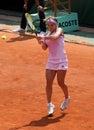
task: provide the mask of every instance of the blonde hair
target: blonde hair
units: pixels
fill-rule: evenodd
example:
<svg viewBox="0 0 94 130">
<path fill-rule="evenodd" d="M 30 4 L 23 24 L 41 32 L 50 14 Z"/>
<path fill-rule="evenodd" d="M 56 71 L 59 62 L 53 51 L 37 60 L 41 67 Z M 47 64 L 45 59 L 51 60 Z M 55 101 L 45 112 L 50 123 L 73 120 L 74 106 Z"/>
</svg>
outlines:
<svg viewBox="0 0 94 130">
<path fill-rule="evenodd" d="M 57 19 L 56 18 L 52 16 L 49 16 L 45 18 L 44 21 L 45 22 L 46 22 L 50 19 L 52 19 L 57 22 Z"/>
</svg>

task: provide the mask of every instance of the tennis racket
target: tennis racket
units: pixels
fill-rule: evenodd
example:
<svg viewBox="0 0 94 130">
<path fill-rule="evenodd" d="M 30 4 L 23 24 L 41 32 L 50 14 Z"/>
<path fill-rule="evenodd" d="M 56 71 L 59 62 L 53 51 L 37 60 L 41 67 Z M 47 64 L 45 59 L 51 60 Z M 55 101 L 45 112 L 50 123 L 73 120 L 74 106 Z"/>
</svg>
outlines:
<svg viewBox="0 0 94 130">
<path fill-rule="evenodd" d="M 37 34 L 35 26 L 34 26 L 32 17 L 29 13 L 25 13 L 25 15 L 27 22 L 29 26 L 33 33 L 34 32 L 36 35 L 37 37 Z"/>
</svg>

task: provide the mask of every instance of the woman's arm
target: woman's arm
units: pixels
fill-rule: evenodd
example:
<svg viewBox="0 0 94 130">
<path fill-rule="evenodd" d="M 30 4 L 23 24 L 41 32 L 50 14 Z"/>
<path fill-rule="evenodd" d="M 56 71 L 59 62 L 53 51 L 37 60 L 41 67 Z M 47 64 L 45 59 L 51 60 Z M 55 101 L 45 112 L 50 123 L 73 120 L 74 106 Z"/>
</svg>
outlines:
<svg viewBox="0 0 94 130">
<path fill-rule="evenodd" d="M 44 38 L 40 37 L 37 37 L 38 42 L 41 46 L 43 50 L 46 50 L 48 47 Z"/>
<path fill-rule="evenodd" d="M 36 37 L 39 42 L 41 39 L 50 40 L 54 40 L 58 38 L 59 38 L 60 35 L 64 35 L 62 29 L 63 28 L 57 28 L 56 33 L 52 35 L 51 35 L 49 31 L 45 36 L 38 35 L 37 37 Z"/>
<path fill-rule="evenodd" d="M 41 46 L 43 50 L 46 50 L 48 47 L 46 43 L 44 42 L 40 44 L 42 45 Z"/>
</svg>

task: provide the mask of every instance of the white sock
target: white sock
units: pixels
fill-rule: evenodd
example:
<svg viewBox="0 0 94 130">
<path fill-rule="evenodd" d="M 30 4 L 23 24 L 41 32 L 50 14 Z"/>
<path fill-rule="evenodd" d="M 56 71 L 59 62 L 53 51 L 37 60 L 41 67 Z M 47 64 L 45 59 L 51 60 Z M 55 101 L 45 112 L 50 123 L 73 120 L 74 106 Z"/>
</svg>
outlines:
<svg viewBox="0 0 94 130">
<path fill-rule="evenodd" d="M 53 102 L 50 102 L 49 101 L 48 106 L 53 104 L 51 103 Z"/>
</svg>

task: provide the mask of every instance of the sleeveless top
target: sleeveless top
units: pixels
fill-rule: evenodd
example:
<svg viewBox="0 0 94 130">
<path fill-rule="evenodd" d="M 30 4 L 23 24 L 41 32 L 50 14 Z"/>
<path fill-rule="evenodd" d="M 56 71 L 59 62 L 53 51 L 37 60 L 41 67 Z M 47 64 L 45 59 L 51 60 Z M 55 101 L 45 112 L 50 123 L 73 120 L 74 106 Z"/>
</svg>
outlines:
<svg viewBox="0 0 94 130">
<path fill-rule="evenodd" d="M 64 36 L 62 35 L 60 36 L 59 37 L 59 38 L 51 40 L 46 40 L 46 43 L 49 49 L 49 51 L 48 62 L 53 63 L 57 63 L 68 62 L 68 61 L 65 48 L 64 45 Z M 55 32 L 52 34 L 53 35 Z"/>
</svg>

